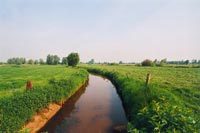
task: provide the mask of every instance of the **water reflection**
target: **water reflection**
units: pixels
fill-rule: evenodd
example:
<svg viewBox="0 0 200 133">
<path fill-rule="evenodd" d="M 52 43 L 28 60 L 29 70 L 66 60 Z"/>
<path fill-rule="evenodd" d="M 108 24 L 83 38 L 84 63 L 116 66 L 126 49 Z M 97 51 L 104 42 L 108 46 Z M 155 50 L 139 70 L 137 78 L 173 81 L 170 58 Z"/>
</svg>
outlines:
<svg viewBox="0 0 200 133">
<path fill-rule="evenodd" d="M 119 97 L 116 92 L 115 88 L 110 81 L 101 77 L 90 75 L 89 79 L 89 83 L 87 87 L 80 90 L 71 98 L 65 103 L 63 107 L 45 126 L 40 132 L 42 131 L 55 132 L 78 133 L 83 133 L 81 132 L 88 133 L 96 133 L 113 132 L 113 128 L 117 125 L 123 125 L 127 123 L 127 122 L 120 98 Z"/>
</svg>

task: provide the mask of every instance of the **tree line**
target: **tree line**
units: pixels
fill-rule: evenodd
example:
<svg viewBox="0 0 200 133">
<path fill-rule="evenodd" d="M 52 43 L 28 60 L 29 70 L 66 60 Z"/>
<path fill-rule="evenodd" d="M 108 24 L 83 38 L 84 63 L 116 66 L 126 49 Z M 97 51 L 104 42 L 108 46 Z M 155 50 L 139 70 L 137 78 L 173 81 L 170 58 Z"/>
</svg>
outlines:
<svg viewBox="0 0 200 133">
<path fill-rule="evenodd" d="M 144 66 L 163 66 L 167 64 L 184 65 L 193 64 L 200 64 L 200 60 L 198 60 L 194 59 L 190 61 L 191 60 L 187 60 L 175 61 L 167 61 L 166 57 L 165 59 L 163 59 L 159 61 L 156 59 L 154 61 L 147 59 L 141 62 L 141 65 Z"/>
<path fill-rule="evenodd" d="M 76 66 L 79 62 L 79 54 L 77 53 L 72 53 L 67 56 L 68 57 L 63 57 L 61 61 L 61 58 L 57 55 L 50 55 L 52 54 L 47 55 L 46 61 L 42 60 L 44 59 L 35 60 L 31 59 L 27 60 L 24 58 L 19 57 L 13 58 L 8 59 L 7 62 L 9 64 L 15 64 L 19 65 L 24 64 L 39 64 L 43 65 L 44 64 L 51 65 L 64 64 L 62 65 Z M 194 60 L 190 60 L 172 61 L 167 61 L 166 57 L 165 59 L 160 60 L 160 61 L 156 59 L 153 61 L 149 59 L 146 59 L 144 60 L 140 63 L 139 64 L 135 63 L 125 63 L 121 61 L 118 63 L 111 63 L 105 62 L 102 64 L 114 65 L 119 64 L 134 64 L 144 66 L 163 66 L 167 64 L 183 65 L 194 64 L 200 64 L 200 60 L 192 59 Z M 101 64 L 103 63 L 95 63 L 94 59 L 91 59 L 91 60 L 86 63 L 89 64 Z"/>
<path fill-rule="evenodd" d="M 44 59 L 34 60 L 32 59 L 26 60 L 26 58 L 19 57 L 13 58 L 11 58 L 7 60 L 7 64 L 14 64 L 18 65 L 25 64 L 39 64 L 43 65 L 44 64 L 51 65 L 64 64 L 62 65 L 76 66 L 79 62 L 80 61 L 79 54 L 77 53 L 70 53 L 67 57 L 63 57 L 61 61 L 60 59 L 61 59 L 58 55 L 54 55 L 48 54 L 46 58 L 46 61 L 42 60 Z"/>
<path fill-rule="evenodd" d="M 183 65 L 194 64 L 194 65 L 196 64 L 200 64 L 200 60 L 192 59 L 194 60 L 189 60 L 173 61 L 167 61 L 167 58 L 166 58 L 159 60 L 155 59 L 155 60 L 146 59 L 141 62 L 142 63 L 129 62 L 127 63 L 126 61 L 126 63 L 122 61 L 119 61 L 119 63 L 113 62 L 109 63 L 109 62 L 98 63 L 94 61 L 94 59 L 89 60 L 91 61 L 86 62 L 86 64 L 104 64 L 111 65 L 126 64 L 135 64 L 139 66 L 163 66 L 167 64 Z"/>
</svg>

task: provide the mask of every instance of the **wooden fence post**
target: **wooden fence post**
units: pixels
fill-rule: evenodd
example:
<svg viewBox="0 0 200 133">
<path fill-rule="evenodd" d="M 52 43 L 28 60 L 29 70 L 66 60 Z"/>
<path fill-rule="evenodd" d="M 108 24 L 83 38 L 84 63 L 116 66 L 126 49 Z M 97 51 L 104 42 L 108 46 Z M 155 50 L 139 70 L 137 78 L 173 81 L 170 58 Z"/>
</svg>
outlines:
<svg viewBox="0 0 200 133">
<path fill-rule="evenodd" d="M 146 79 L 146 85 L 148 85 L 150 83 L 151 75 L 152 74 L 148 73 Z"/>
<path fill-rule="evenodd" d="M 29 79 L 26 84 L 26 90 L 31 90 L 33 86 L 31 81 Z"/>
</svg>

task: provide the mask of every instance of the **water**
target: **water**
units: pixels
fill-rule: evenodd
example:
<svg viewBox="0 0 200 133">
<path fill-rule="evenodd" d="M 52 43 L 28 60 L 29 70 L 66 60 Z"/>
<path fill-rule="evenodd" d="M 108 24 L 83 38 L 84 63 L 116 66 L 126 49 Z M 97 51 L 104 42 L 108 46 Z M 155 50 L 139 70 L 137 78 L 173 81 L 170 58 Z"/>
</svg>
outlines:
<svg viewBox="0 0 200 133">
<path fill-rule="evenodd" d="M 108 80 L 104 78 L 98 76 L 90 75 L 89 78 L 89 82 L 86 88 L 81 89 L 73 96 L 68 100 L 57 114 L 42 128 L 40 132 L 43 131 L 63 133 L 101 133 L 114 132 L 113 128 L 115 128 L 119 125 L 123 125 L 127 124 L 127 121 L 123 107 L 120 99 L 113 84 Z"/>
</svg>

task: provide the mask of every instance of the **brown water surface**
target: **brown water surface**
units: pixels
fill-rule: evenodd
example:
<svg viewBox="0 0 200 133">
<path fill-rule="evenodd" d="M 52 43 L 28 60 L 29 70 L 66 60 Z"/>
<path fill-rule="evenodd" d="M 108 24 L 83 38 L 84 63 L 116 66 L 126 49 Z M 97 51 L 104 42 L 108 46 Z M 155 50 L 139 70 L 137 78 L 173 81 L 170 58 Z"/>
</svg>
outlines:
<svg viewBox="0 0 200 133">
<path fill-rule="evenodd" d="M 108 80 L 104 78 L 98 76 L 90 75 L 89 80 L 87 87 L 80 90 L 66 102 L 59 112 L 42 128 L 40 132 L 44 132 L 44 131 L 60 133 L 60 132 L 65 133 L 101 133 L 114 132 L 114 128 L 119 125 L 123 125 L 127 124 L 127 120 L 125 114 L 120 98 L 117 93 L 115 88 L 112 83 Z"/>
</svg>

